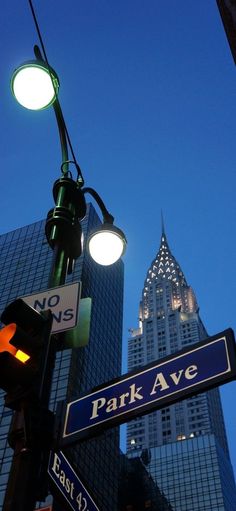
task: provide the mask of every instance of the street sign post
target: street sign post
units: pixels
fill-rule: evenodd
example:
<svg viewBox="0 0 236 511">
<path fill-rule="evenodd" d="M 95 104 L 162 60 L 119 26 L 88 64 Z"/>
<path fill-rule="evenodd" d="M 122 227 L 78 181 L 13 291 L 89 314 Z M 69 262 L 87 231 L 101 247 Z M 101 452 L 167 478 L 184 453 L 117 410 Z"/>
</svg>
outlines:
<svg viewBox="0 0 236 511">
<path fill-rule="evenodd" d="M 191 346 L 187 349 L 164 358 L 133 373 L 128 373 L 115 381 L 109 382 L 72 402 L 64 405 L 64 411 L 60 410 L 61 424 L 59 428 L 59 446 L 68 445 L 95 435 L 107 428 L 120 424 L 156 409 L 164 407 L 198 393 L 230 381 L 236 378 L 236 351 L 233 331 L 230 329 Z"/>
<path fill-rule="evenodd" d="M 77 325 L 79 310 L 79 303 L 81 291 L 81 282 L 78 282 L 70 284 L 52 288 L 39 293 L 22 297 L 25 302 L 39 312 L 50 309 L 53 315 L 52 333 L 59 333 L 73 328 Z"/>
<path fill-rule="evenodd" d="M 75 511 L 100 511 L 88 491 L 83 484 L 62 452 L 51 452 L 49 461 L 48 472 L 50 477 L 57 489 L 57 494 L 63 498 L 63 505 L 65 499 L 70 507 Z"/>
</svg>

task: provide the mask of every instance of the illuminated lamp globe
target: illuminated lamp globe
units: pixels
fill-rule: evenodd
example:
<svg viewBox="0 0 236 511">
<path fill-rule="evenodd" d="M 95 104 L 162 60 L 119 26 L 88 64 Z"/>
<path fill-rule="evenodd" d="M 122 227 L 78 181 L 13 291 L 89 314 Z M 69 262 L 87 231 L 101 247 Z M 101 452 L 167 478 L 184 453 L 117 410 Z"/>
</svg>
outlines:
<svg viewBox="0 0 236 511">
<path fill-rule="evenodd" d="M 35 60 L 24 63 L 15 70 L 11 82 L 11 89 L 17 101 L 26 108 L 32 110 L 38 110 L 46 108 L 52 104 L 56 99 L 59 88 L 59 80 L 55 72 L 52 68 L 48 68 L 43 61 Z"/>
<path fill-rule="evenodd" d="M 92 233 L 89 237 L 88 242 L 88 246 L 89 252 L 93 260 L 97 263 L 104 266 L 108 266 L 117 262 L 124 253 L 126 248 L 126 239 L 124 234 L 121 230 L 109 223 L 104 223 L 100 228 L 100 229 Z"/>
</svg>

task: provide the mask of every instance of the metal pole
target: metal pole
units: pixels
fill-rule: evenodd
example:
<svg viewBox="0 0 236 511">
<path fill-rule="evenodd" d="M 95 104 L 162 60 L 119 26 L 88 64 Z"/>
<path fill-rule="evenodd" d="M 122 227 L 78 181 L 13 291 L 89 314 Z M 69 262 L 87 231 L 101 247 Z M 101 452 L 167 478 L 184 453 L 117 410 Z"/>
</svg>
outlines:
<svg viewBox="0 0 236 511">
<path fill-rule="evenodd" d="M 8 438 L 10 446 L 15 449 L 3 506 L 3 511 L 34 511 L 36 501 L 45 500 L 47 493 L 47 463 L 52 441 L 53 415 L 48 409 L 53 372 L 56 354 L 55 336 L 50 336 L 51 322 L 49 328 L 45 331 L 42 358 L 42 363 L 40 369 L 40 382 L 37 403 L 32 403 L 29 399 L 19 403 L 19 411 L 14 412 L 10 433 Z M 55 182 L 53 192 L 56 205 L 54 209 L 49 211 L 46 222 L 45 230 L 48 243 L 53 250 L 53 258 L 48 283 L 49 288 L 60 286 L 65 283 L 67 274 L 72 271 L 73 263 L 81 254 L 81 232 L 80 219 L 86 215 L 86 202 L 79 186 L 74 180 L 68 177 L 68 140 L 73 157 L 74 153 L 70 143 L 64 119 L 58 98 L 57 97 L 53 105 L 58 127 L 61 147 L 63 177 Z M 36 45 L 35 50 L 36 58 L 43 58 L 39 49 Z M 80 186 L 83 182 L 81 171 L 74 158 L 75 163 L 81 179 Z"/>
</svg>

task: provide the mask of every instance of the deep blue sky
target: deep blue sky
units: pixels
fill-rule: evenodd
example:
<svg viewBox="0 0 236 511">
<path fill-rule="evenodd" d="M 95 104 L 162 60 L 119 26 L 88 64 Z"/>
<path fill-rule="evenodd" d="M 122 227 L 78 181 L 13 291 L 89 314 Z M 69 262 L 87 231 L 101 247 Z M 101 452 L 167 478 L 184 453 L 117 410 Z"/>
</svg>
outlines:
<svg viewBox="0 0 236 511">
<path fill-rule="evenodd" d="M 210 336 L 231 326 L 236 331 L 235 297 L 236 293 L 235 277 L 236 255 L 235 227 L 236 219 L 236 160 L 235 141 L 236 109 L 236 71 L 215 0 L 118 0 L 35 0 L 34 5 L 43 36 L 49 61 L 60 76 L 60 101 L 77 158 L 82 168 L 87 186 L 92 186 L 101 194 L 119 226 L 125 231 L 128 241 L 127 253 L 125 257 L 124 361 L 129 327 L 137 327 L 138 306 L 146 273 L 159 247 L 161 228 L 161 208 L 164 212 L 167 237 L 173 253 L 180 264 L 188 282 L 195 290 L 202 317 Z M 45 217 L 53 204 L 51 188 L 60 171 L 60 147 L 53 111 L 29 112 L 17 105 L 11 95 L 9 84 L 12 72 L 21 62 L 34 58 L 33 45 L 39 43 L 27 0 L 1 0 L 1 40 L 0 88 L 1 138 L 1 201 L 0 234 Z M 236 471 L 236 443 L 235 382 L 221 388 L 227 430 L 233 464 Z"/>
</svg>

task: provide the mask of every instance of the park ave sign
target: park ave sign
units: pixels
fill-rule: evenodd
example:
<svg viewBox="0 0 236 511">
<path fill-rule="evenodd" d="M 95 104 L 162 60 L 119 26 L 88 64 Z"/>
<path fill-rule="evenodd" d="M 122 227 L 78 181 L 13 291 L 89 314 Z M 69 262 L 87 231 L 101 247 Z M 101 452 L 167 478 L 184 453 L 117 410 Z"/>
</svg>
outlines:
<svg viewBox="0 0 236 511">
<path fill-rule="evenodd" d="M 230 381 L 236 378 L 236 355 L 233 331 L 230 329 L 191 346 L 187 349 L 164 358 L 142 368 L 138 371 L 126 374 L 116 381 L 109 382 L 72 402 L 58 408 L 59 433 L 59 445 L 63 446 L 93 436 L 107 428 L 126 422 L 138 416 L 169 405 L 172 403 Z"/>
</svg>

